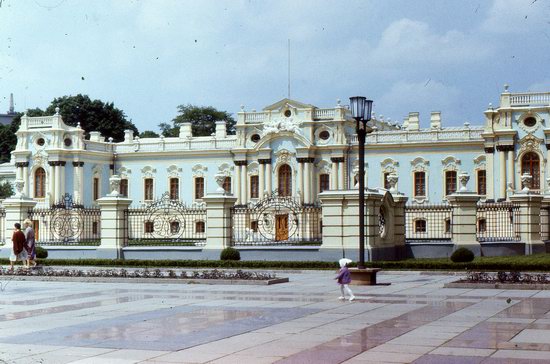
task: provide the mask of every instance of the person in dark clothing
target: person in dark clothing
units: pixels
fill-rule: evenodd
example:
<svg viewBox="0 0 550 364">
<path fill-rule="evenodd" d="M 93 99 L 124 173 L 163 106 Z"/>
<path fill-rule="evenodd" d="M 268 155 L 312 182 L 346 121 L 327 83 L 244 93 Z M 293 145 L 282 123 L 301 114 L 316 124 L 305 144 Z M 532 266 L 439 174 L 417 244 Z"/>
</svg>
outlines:
<svg viewBox="0 0 550 364">
<path fill-rule="evenodd" d="M 12 237 L 12 241 L 13 245 L 12 248 L 12 252 L 10 255 L 10 270 L 13 270 L 15 261 L 21 261 L 25 264 L 27 259 L 26 240 L 24 233 L 21 230 L 21 226 L 18 222 L 14 224 L 15 229 Z"/>
</svg>

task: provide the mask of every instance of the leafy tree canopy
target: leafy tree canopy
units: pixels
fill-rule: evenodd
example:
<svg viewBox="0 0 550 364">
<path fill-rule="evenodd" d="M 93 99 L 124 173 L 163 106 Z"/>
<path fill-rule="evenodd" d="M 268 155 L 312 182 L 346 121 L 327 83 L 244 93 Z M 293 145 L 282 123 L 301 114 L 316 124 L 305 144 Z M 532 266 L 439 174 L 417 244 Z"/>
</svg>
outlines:
<svg viewBox="0 0 550 364">
<path fill-rule="evenodd" d="M 134 134 L 139 134 L 135 125 L 127 119 L 123 111 L 115 107 L 113 103 L 105 103 L 100 100 L 92 100 L 86 95 L 79 94 L 75 96 L 65 96 L 54 99 L 45 111 L 45 115 L 54 115 L 56 107 L 59 107 L 64 123 L 71 126 L 76 126 L 79 122 L 87 137 L 90 131 L 98 131 L 107 138 L 112 137 L 115 142 L 119 142 L 124 140 L 124 130 L 129 129 L 133 130 Z"/>
<path fill-rule="evenodd" d="M 8 182 L 3 182 L 5 183 L 0 183 L 0 199 L 4 199 L 9 197 L 12 196 L 14 191 L 13 190 L 12 185 Z"/>
<path fill-rule="evenodd" d="M 160 124 L 159 127 L 165 136 L 177 136 L 179 125 L 183 123 L 192 123 L 192 132 L 194 136 L 211 136 L 215 131 L 215 121 L 226 120 L 226 129 L 228 134 L 235 134 L 235 124 L 236 122 L 232 116 L 227 111 L 220 111 L 211 106 L 204 107 L 189 104 L 187 105 L 178 105 L 178 114 L 172 121 L 174 126 L 171 128 L 169 124 L 165 123 Z"/>
<path fill-rule="evenodd" d="M 155 138 L 159 137 L 159 134 L 155 132 L 150 130 L 145 130 L 147 131 L 144 131 L 139 134 L 139 138 Z"/>
</svg>

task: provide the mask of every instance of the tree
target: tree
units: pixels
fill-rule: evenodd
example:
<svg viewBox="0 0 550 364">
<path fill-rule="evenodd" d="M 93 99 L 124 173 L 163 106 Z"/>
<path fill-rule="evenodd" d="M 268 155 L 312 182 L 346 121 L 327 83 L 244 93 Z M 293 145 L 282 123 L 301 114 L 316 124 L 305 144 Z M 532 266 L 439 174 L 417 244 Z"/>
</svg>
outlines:
<svg viewBox="0 0 550 364">
<path fill-rule="evenodd" d="M 12 185 L 8 182 L 7 181 L 1 184 L 0 185 L 0 199 L 4 199 L 12 196 L 14 191 L 13 190 Z"/>
<path fill-rule="evenodd" d="M 0 163 L 9 162 L 11 157 L 10 152 L 14 150 L 17 144 L 17 138 L 16 133 L 19 128 L 21 117 L 24 113 L 17 113 L 10 125 L 0 125 Z M 27 111 L 27 115 L 32 117 L 37 116 L 43 116 L 45 112 L 38 108 L 30 109 Z"/>
<path fill-rule="evenodd" d="M 145 130 L 147 131 L 144 131 L 139 134 L 139 138 L 155 138 L 159 137 L 159 134 L 155 132 L 150 130 Z"/>
<path fill-rule="evenodd" d="M 160 123 L 159 126 L 162 135 L 166 137 L 175 137 L 179 136 L 179 128 L 171 125 L 168 123 Z"/>
<path fill-rule="evenodd" d="M 189 104 L 187 105 L 179 105 L 178 108 L 179 115 L 172 120 L 174 127 L 167 132 L 173 132 L 173 129 L 177 129 L 181 123 L 192 123 L 192 132 L 194 136 L 211 136 L 215 131 L 215 121 L 226 120 L 226 129 L 228 134 L 235 134 L 235 124 L 236 122 L 232 116 L 227 111 L 220 111 L 211 106 L 203 107 Z M 158 125 L 162 128 L 163 124 Z"/>
<path fill-rule="evenodd" d="M 119 142 L 124 140 L 124 130 L 128 129 L 132 130 L 135 134 L 139 134 L 135 125 L 127 119 L 123 111 L 115 107 L 113 103 L 105 103 L 100 100 L 92 100 L 86 95 L 79 94 L 75 96 L 65 96 L 54 99 L 50 105 L 45 111 L 45 115 L 54 115 L 56 106 L 59 107 L 64 123 L 71 126 L 76 126 L 79 122 L 81 127 L 85 130 L 87 138 L 90 131 L 98 131 L 107 138 L 112 137 L 115 142 Z"/>
</svg>

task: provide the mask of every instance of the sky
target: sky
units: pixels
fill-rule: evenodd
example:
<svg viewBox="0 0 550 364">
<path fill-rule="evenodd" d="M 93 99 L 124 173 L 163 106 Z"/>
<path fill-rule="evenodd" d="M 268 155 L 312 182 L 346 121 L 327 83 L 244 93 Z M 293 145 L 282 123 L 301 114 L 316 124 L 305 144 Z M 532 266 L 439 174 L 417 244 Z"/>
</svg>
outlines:
<svg viewBox="0 0 550 364">
<path fill-rule="evenodd" d="M 246 110 L 259 110 L 288 96 L 288 42 L 290 38 L 290 98 L 322 108 L 336 106 L 338 98 L 347 105 L 350 96 L 363 95 L 374 100 L 374 112 L 399 123 L 410 111 L 420 112 L 421 127 L 428 127 L 430 111 L 441 111 L 443 126 L 458 126 L 466 122 L 481 126 L 484 112 L 490 102 L 496 106 L 504 84 L 509 84 L 511 92 L 550 91 L 550 0 L 502 0 L 364 1 L 283 0 L 279 1 L 237 0 L 226 1 L 102 0 L 0 0 L 0 113 L 8 110 L 9 93 L 14 93 L 16 111 L 35 107 L 46 108 L 55 97 L 81 93 L 106 102 L 114 102 L 140 130 L 158 130 L 158 124 L 171 121 L 177 114 L 177 106 L 183 104 L 206 105 L 235 114 L 243 104 Z"/>
</svg>

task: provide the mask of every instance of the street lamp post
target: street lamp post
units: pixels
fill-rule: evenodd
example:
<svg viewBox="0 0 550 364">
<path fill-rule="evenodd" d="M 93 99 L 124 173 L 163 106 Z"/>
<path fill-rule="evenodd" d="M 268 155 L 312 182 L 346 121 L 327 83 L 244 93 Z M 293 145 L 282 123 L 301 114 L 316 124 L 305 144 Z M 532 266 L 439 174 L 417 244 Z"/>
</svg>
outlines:
<svg viewBox="0 0 550 364">
<path fill-rule="evenodd" d="M 356 132 L 358 137 L 359 151 L 359 174 L 358 178 L 359 190 L 359 256 L 358 269 L 365 269 L 364 261 L 365 257 L 365 189 L 365 168 L 364 164 L 365 154 L 365 146 L 366 134 L 372 132 L 372 128 L 367 125 L 367 122 L 371 120 L 372 105 L 374 101 L 368 100 L 362 96 L 357 96 L 353 97 L 350 97 L 350 107 L 352 116 L 356 121 Z"/>
</svg>

